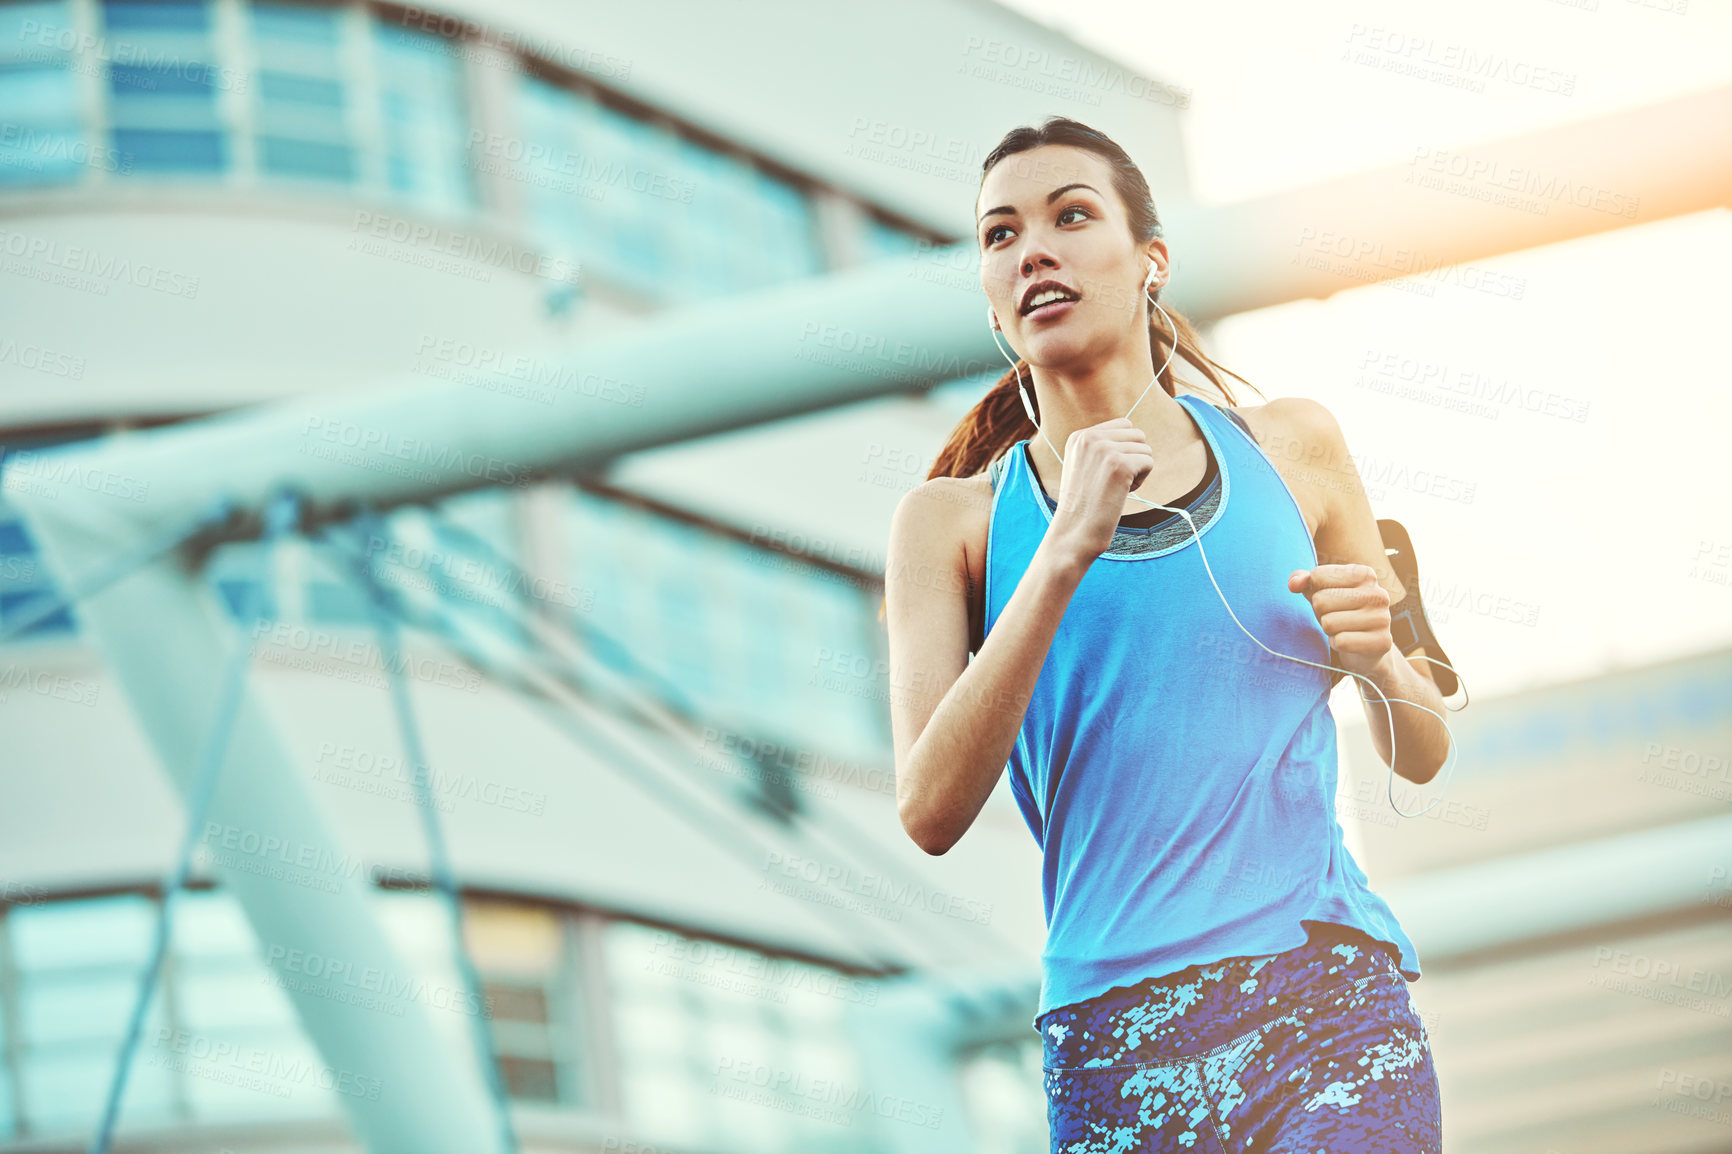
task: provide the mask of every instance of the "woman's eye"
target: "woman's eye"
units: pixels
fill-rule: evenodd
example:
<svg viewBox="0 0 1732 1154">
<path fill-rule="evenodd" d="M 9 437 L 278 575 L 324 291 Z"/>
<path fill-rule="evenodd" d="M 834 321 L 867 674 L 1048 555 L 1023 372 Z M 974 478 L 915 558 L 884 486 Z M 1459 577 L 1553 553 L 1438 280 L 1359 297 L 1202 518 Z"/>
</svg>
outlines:
<svg viewBox="0 0 1732 1154">
<path fill-rule="evenodd" d="M 1062 222 L 1073 212 L 1082 213 L 1086 218 L 1093 215 L 1086 207 L 1079 205 L 1071 205 L 1062 210 L 1058 219 Z M 988 230 L 984 237 L 984 242 L 988 247 L 996 242 L 999 232 L 1007 227 L 1003 225 L 997 225 Z"/>
</svg>

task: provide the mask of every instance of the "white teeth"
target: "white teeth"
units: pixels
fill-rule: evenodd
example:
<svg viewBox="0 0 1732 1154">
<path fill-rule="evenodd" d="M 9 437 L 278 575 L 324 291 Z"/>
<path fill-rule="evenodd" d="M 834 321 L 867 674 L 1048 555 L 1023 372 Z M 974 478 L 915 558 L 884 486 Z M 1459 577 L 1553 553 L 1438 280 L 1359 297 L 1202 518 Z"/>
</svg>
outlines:
<svg viewBox="0 0 1732 1154">
<path fill-rule="evenodd" d="M 1075 298 L 1070 294 L 1057 289 L 1047 290 L 1037 295 L 1030 301 L 1026 311 L 1030 311 L 1054 300 L 1069 300 Z"/>
</svg>

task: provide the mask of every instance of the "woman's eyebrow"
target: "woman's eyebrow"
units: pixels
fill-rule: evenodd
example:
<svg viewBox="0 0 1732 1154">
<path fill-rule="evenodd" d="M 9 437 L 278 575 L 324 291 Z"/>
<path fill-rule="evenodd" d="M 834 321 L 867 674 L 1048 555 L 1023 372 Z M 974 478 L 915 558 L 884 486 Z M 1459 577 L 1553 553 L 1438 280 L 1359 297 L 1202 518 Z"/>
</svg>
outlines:
<svg viewBox="0 0 1732 1154">
<path fill-rule="evenodd" d="M 1055 189 L 1046 195 L 1045 202 L 1049 204 L 1066 192 L 1078 188 L 1084 188 L 1101 196 L 1098 190 L 1082 182 L 1075 182 Z M 977 220 L 977 225 L 987 217 L 997 214 L 1014 214 L 1016 210 L 1012 206 L 1004 205 L 984 211 Z"/>
</svg>

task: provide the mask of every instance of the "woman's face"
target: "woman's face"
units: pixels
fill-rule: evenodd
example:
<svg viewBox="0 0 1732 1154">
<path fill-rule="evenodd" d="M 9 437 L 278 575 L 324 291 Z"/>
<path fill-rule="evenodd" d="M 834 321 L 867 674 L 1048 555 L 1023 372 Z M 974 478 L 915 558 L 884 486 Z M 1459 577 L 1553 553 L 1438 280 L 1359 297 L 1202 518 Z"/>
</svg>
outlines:
<svg viewBox="0 0 1732 1154">
<path fill-rule="evenodd" d="M 1004 158 L 985 177 L 977 203 L 977 242 L 981 253 L 981 283 L 1008 342 L 1029 364 L 1055 368 L 1090 363 L 1108 355 L 1118 342 L 1133 338 L 1146 342 L 1146 319 L 1138 300 L 1151 257 L 1133 241 L 1126 213 L 1112 186 L 1110 165 L 1094 153 L 1067 145 L 1047 145 Z M 1071 300 L 1043 304 L 1042 282 L 1055 282 Z"/>
</svg>

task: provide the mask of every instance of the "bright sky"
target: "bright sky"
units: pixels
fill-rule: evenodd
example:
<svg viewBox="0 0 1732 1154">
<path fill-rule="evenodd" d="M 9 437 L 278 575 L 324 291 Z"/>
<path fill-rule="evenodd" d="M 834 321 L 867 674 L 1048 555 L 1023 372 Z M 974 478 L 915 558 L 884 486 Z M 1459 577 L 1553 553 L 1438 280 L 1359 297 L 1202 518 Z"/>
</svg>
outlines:
<svg viewBox="0 0 1732 1154">
<path fill-rule="evenodd" d="M 1229 318 L 1216 328 L 1212 355 L 1272 396 L 1295 394 L 1317 398 L 1339 417 L 1363 473 L 1393 459 L 1434 471 L 1473 499 L 1453 500 L 1393 483 L 1372 494 L 1373 510 L 1411 529 L 1432 622 L 1475 693 L 1494 694 L 1732 645 L 1732 472 L 1727 442 L 1732 380 L 1721 339 L 1732 311 L 1732 213 L 1724 210 L 1634 226 L 1476 264 L 1527 279 L 1521 303 L 1441 284 L 1432 298 L 1375 286 Z M 1447 150 L 1559 125 L 1732 83 L 1732 4 L 1722 0 L 1464 0 L 1446 5 L 1396 0 L 1176 4 L 1118 0 L 1004 0 L 1110 57 L 1193 91 L 1184 129 L 1196 193 L 1206 201 L 1232 201 L 1411 159 L 1418 144 Z M 1482 53 L 1496 53 L 1575 78 L 1570 96 L 1493 82 L 1480 93 L 1341 61 L 1343 48 L 1372 29 Z M 1366 362 L 1383 349 L 1588 404 L 1581 423 L 1498 404 L 1483 416 L 1452 412 L 1357 385 Z M 1517 622 L 1533 606 L 1535 623 Z"/>
</svg>

